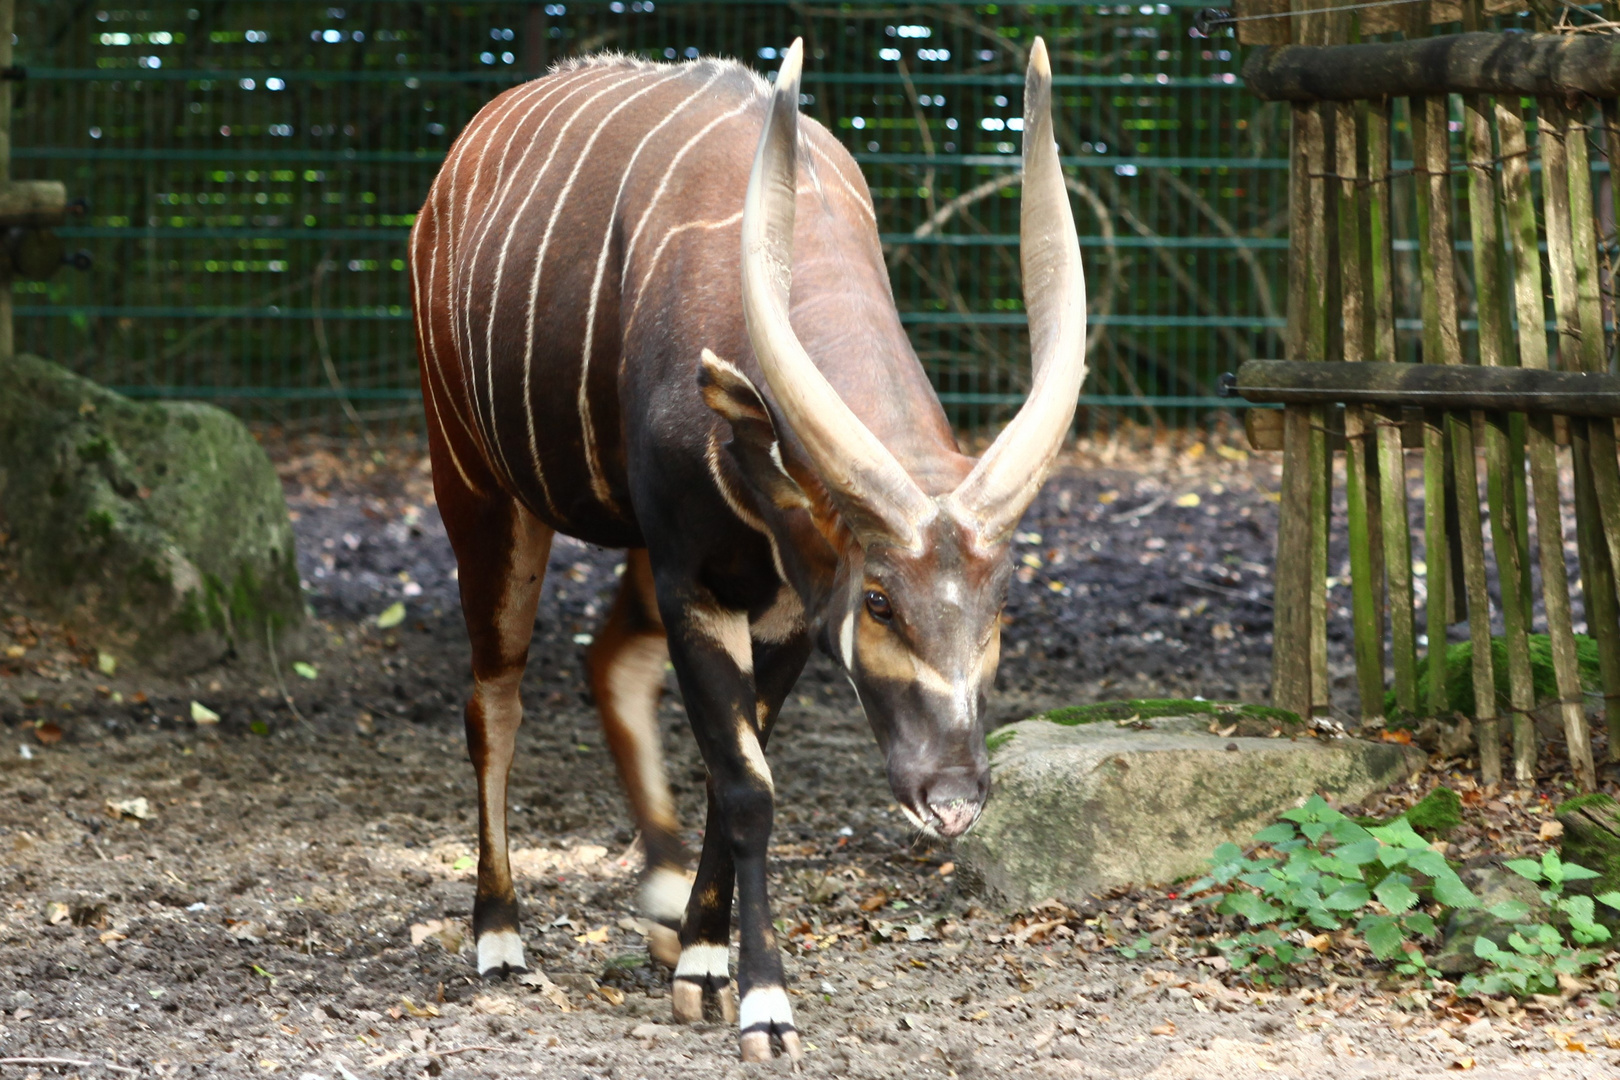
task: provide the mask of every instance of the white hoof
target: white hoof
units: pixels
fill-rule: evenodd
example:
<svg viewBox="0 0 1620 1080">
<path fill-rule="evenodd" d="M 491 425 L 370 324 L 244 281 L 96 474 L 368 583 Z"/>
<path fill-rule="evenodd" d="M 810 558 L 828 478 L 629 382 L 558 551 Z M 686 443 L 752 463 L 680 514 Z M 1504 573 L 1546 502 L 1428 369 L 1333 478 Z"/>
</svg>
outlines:
<svg viewBox="0 0 1620 1080">
<path fill-rule="evenodd" d="M 480 975 L 486 976 L 528 971 L 520 936 L 514 931 L 504 930 L 487 932 L 480 937 L 477 944 L 477 964 Z"/>
</svg>

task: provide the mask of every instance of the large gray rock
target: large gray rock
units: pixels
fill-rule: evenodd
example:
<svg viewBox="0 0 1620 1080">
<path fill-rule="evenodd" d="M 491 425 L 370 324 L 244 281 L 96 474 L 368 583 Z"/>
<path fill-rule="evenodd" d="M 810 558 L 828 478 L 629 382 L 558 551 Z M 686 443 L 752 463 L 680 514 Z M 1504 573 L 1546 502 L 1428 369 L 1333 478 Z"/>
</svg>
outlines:
<svg viewBox="0 0 1620 1080">
<path fill-rule="evenodd" d="M 17 544 L 21 591 L 29 601 L 69 624 L 105 652 L 175 674 L 199 670 L 273 635 L 278 646 L 297 638 L 308 619 L 296 571 L 293 534 L 277 476 L 264 452 L 240 421 L 220 409 L 196 403 L 136 403 L 34 356 L 0 362 L 0 523 Z"/>
<path fill-rule="evenodd" d="M 1222 842 L 1245 843 L 1253 833 L 1315 792 L 1342 804 L 1355 803 L 1420 769 L 1426 755 L 1410 747 L 1351 739 L 1222 736 L 1209 733 L 1210 716 L 1065 725 L 1043 718 L 1021 721 L 991 735 L 992 793 L 983 817 L 959 845 L 958 862 L 992 902 L 1017 907 L 1052 897 L 1067 901 L 1125 884 L 1163 884 L 1207 871 L 1209 854 Z"/>
</svg>

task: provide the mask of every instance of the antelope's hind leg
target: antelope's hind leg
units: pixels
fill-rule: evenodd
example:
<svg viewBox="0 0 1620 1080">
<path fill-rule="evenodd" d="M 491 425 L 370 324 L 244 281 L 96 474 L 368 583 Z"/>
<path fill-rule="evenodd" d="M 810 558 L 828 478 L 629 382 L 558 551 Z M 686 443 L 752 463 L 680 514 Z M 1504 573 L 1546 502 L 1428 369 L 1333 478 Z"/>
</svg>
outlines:
<svg viewBox="0 0 1620 1080">
<path fill-rule="evenodd" d="M 685 854 L 678 836 L 678 823 L 665 769 L 656 711 L 669 654 L 664 625 L 658 613 L 654 582 L 646 550 L 628 551 L 625 571 L 614 603 L 587 656 L 587 668 L 604 731 L 643 842 L 647 861 L 640 889 L 640 912 L 654 923 L 648 938 L 649 952 L 659 962 L 674 968 L 679 955 L 678 934 L 689 891 Z"/>
<path fill-rule="evenodd" d="M 520 690 L 553 531 L 492 483 L 485 492 L 475 492 L 457 479 L 455 470 L 435 468 L 436 492 L 447 531 L 457 556 L 461 599 L 470 641 L 474 685 L 464 713 L 469 755 L 476 771 L 479 797 L 479 854 L 473 923 L 479 973 L 490 977 L 527 970 L 519 929 L 519 910 L 510 868 L 507 834 L 507 788 L 522 711 Z"/>
</svg>

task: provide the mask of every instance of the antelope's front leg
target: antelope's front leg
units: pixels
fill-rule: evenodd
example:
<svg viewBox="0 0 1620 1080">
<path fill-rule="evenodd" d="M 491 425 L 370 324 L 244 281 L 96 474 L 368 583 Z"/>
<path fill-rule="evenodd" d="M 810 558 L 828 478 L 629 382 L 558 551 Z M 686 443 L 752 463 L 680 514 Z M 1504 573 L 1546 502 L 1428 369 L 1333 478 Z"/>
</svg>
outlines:
<svg viewBox="0 0 1620 1080">
<path fill-rule="evenodd" d="M 769 1060 L 773 1034 L 792 1057 L 800 1057 L 800 1046 L 784 984 L 782 963 L 771 921 L 766 860 L 774 813 L 774 785 L 764 754 L 748 624 L 744 613 L 726 610 L 705 597 L 666 612 L 672 656 L 693 730 L 710 775 L 710 812 L 698 879 L 683 928 L 681 959 L 676 969 L 676 1009 L 690 1012 L 694 991 L 700 1003 L 703 988 L 726 989 L 730 884 L 723 863 L 734 867 L 739 919 L 738 1015 L 743 1060 Z"/>
</svg>

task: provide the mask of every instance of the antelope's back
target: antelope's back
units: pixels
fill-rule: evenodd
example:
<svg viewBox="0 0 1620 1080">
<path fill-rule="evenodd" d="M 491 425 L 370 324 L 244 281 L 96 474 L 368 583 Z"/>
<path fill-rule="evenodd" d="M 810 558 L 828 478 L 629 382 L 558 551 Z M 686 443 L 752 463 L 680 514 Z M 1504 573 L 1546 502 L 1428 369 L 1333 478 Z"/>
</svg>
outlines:
<svg viewBox="0 0 1620 1080">
<path fill-rule="evenodd" d="M 657 336 L 671 319 L 729 319 L 728 336 L 742 331 L 734 290 L 728 299 L 692 280 L 694 255 L 708 252 L 735 281 L 742 202 L 768 86 L 745 67 L 724 60 L 665 65 L 615 58 L 593 58 L 508 91 L 485 106 L 456 141 L 411 234 L 411 256 L 416 323 L 427 414 L 470 487 L 492 479 L 559 531 L 616 547 L 641 543 L 629 499 L 621 387 L 630 342 Z"/>
</svg>

